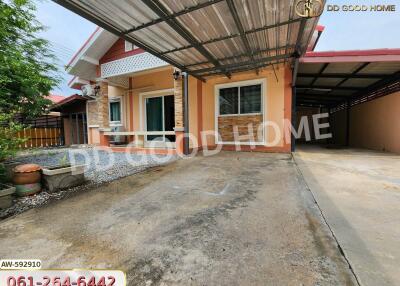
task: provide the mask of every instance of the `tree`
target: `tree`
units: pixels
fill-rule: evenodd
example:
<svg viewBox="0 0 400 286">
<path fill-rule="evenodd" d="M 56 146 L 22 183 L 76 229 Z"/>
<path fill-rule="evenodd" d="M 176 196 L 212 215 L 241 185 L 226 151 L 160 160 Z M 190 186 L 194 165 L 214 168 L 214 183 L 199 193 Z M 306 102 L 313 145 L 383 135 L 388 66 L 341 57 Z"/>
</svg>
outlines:
<svg viewBox="0 0 400 286">
<path fill-rule="evenodd" d="M 21 127 L 12 120 L 17 113 L 29 118 L 33 118 L 46 112 L 46 107 L 52 103 L 45 98 L 53 87 L 57 85 L 59 81 L 57 65 L 55 63 L 56 59 L 51 49 L 48 41 L 40 37 L 39 33 L 45 29 L 42 24 L 37 21 L 34 13 L 36 8 L 31 0 L 0 0 L 0 113 L 2 115 L 0 127 L 4 130 L 0 130 L 0 149 L 9 151 L 0 153 L 0 161 L 8 154 L 14 150 L 17 140 L 13 135 L 13 131 L 16 131 Z"/>
</svg>

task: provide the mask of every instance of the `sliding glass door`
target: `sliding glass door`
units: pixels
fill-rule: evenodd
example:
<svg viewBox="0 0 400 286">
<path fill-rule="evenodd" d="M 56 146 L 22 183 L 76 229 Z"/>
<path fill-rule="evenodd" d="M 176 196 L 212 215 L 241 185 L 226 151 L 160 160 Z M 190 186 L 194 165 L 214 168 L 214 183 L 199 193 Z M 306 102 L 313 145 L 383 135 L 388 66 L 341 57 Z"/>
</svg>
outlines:
<svg viewBox="0 0 400 286">
<path fill-rule="evenodd" d="M 145 101 L 146 103 L 146 130 L 151 132 L 152 131 L 157 132 L 169 131 L 173 131 L 173 127 L 175 126 L 174 117 L 175 119 L 174 102 L 174 95 L 169 95 L 167 96 L 148 97 Z M 146 141 L 155 143 L 160 142 L 160 143 L 175 142 L 175 135 L 156 134 L 156 135 L 146 135 Z M 159 144 L 162 145 L 169 145 L 167 144 Z"/>
</svg>

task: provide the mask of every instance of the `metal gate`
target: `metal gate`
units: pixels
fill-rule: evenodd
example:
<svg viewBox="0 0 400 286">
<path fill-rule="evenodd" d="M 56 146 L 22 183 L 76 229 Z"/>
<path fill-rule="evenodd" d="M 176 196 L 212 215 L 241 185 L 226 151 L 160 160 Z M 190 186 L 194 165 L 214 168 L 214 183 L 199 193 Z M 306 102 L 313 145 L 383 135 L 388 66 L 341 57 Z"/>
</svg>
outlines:
<svg viewBox="0 0 400 286">
<path fill-rule="evenodd" d="M 87 123 L 87 118 L 86 113 L 70 113 L 64 117 L 64 126 L 66 141 L 66 145 L 83 144 L 88 144 Z"/>
</svg>

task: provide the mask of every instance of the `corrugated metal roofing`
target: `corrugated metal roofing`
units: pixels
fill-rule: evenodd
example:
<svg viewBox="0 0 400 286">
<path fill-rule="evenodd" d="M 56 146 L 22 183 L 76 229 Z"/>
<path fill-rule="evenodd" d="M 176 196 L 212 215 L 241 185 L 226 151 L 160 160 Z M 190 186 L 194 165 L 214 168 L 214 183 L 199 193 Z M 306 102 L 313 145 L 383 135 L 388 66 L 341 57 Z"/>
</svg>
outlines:
<svg viewBox="0 0 400 286">
<path fill-rule="evenodd" d="M 368 51 L 363 51 L 314 52 L 308 53 L 300 60 L 299 71 L 296 82 L 297 100 L 297 105 L 314 106 L 320 106 L 332 108 L 342 105 L 346 102 L 350 102 L 360 97 L 366 96 L 383 87 L 399 85 L 400 81 L 400 50 L 376 50 Z M 310 58 L 320 60 L 313 62 L 308 62 Z M 393 58 L 387 59 L 388 54 Z M 396 90 L 392 87 L 390 91 Z M 396 60 L 392 57 L 397 56 Z"/>
<path fill-rule="evenodd" d="M 198 77 L 202 77 L 216 73 L 229 75 L 231 73 L 252 67 L 258 68 L 283 59 L 292 58 L 295 50 L 301 54 L 305 51 L 316 25 L 318 18 L 301 18 L 294 11 L 297 0 L 183 0 L 179 1 L 173 0 L 54 0 L 58 3 L 92 21 L 115 34 L 121 36 L 171 64 Z"/>
</svg>

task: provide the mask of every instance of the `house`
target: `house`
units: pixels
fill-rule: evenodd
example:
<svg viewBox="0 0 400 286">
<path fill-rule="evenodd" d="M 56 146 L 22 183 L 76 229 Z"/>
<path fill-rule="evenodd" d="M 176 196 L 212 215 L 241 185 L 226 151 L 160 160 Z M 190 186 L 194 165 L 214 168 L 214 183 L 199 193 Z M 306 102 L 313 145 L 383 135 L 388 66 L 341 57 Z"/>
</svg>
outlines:
<svg viewBox="0 0 400 286">
<path fill-rule="evenodd" d="M 83 144 L 88 144 L 87 123 L 86 106 L 86 102 L 87 98 L 77 94 L 76 94 L 66 97 L 54 104 L 50 109 L 54 112 L 58 112 L 62 123 L 62 129 L 64 140 L 64 145 L 67 146 Z"/>
<path fill-rule="evenodd" d="M 111 136 L 127 136 L 130 150 L 160 151 L 172 149 L 179 153 L 188 153 L 190 148 L 219 148 L 275 152 L 289 152 L 295 148 L 295 137 L 290 134 L 291 124 L 297 128 L 296 114 L 330 113 L 331 128 L 323 132 L 332 132 L 337 143 L 400 152 L 398 133 L 389 126 L 387 134 L 376 142 L 377 131 L 365 130 L 371 111 L 357 111 L 358 121 L 350 120 L 358 105 L 379 97 L 385 99 L 392 108 L 390 113 L 378 113 L 390 122 L 398 119 L 400 108 L 399 99 L 400 50 L 321 52 L 313 51 L 325 27 L 318 26 L 318 9 L 322 12 L 323 7 L 316 7 L 312 12 L 316 14 L 305 16 L 298 1 L 266 1 L 242 2 L 229 0 L 207 1 L 191 5 L 181 2 L 161 3 L 157 1 L 111 3 L 95 2 L 87 5 L 78 0 L 69 1 L 57 0 L 56 2 L 90 20 L 99 26 L 70 61 L 66 70 L 75 77 L 70 82 L 71 87 L 79 89 L 83 86 L 93 85 L 94 95 L 86 102 L 88 143 L 109 146 Z"/>
</svg>

